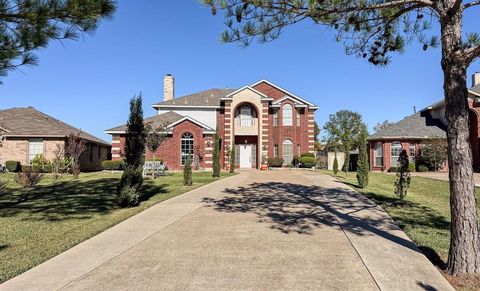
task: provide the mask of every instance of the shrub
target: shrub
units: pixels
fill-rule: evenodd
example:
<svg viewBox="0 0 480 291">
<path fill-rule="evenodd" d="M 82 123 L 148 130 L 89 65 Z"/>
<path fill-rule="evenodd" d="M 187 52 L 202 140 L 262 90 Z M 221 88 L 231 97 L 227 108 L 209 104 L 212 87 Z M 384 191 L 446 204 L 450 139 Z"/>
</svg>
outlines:
<svg viewBox="0 0 480 291">
<path fill-rule="evenodd" d="M 34 157 L 34 159 L 32 159 L 31 164 L 32 168 L 39 172 L 44 173 L 51 173 L 52 171 L 52 163 L 46 159 L 43 155 L 39 154 Z"/>
<path fill-rule="evenodd" d="M 36 186 L 43 178 L 45 173 L 41 173 L 35 170 L 31 167 L 26 168 L 21 172 L 17 172 L 16 176 L 14 177 L 14 181 L 21 186 L 25 188 L 32 188 Z"/>
<path fill-rule="evenodd" d="M 213 161 L 212 169 L 212 173 L 213 177 L 220 177 L 220 138 L 218 132 L 218 131 L 214 134 L 213 144 L 212 163 Z"/>
<path fill-rule="evenodd" d="M 235 146 L 233 146 L 230 153 L 230 173 L 234 173 L 235 169 L 236 154 L 235 150 Z"/>
<path fill-rule="evenodd" d="M 120 206 L 124 207 L 137 206 L 139 202 L 139 195 L 141 189 L 143 185 L 143 180 L 142 171 L 140 168 L 130 167 L 126 167 L 123 173 L 119 184 L 117 188 L 118 198 Z"/>
<path fill-rule="evenodd" d="M 283 159 L 278 157 L 273 157 L 275 158 L 268 158 L 268 165 L 271 167 L 282 167 L 282 166 L 284 162 L 284 160 Z"/>
<path fill-rule="evenodd" d="M 11 161 L 6 161 L 5 165 L 6 165 L 7 170 L 10 172 L 17 172 L 21 170 L 21 167 L 20 162 L 16 161 L 15 161 L 9 160 Z"/>
<path fill-rule="evenodd" d="M 300 165 L 299 158 L 301 157 L 297 156 L 294 156 L 292 159 L 291 165 L 295 167 L 299 167 Z"/>
<path fill-rule="evenodd" d="M 415 171 L 415 163 L 410 162 L 408 165 L 408 171 L 410 172 Z"/>
<path fill-rule="evenodd" d="M 299 156 L 302 157 L 308 157 L 315 158 L 315 154 L 313 153 L 303 153 Z"/>
<path fill-rule="evenodd" d="M 126 184 L 120 191 L 118 195 L 118 202 L 121 207 L 125 207 L 134 206 L 139 204 L 139 197 L 138 193 L 136 189 L 127 185 Z"/>
<path fill-rule="evenodd" d="M 105 170 L 113 171 L 117 170 L 119 171 L 123 170 L 124 166 L 124 161 L 122 160 L 106 160 L 102 162 L 102 168 Z"/>
<path fill-rule="evenodd" d="M 394 193 L 399 197 L 402 202 L 407 194 L 408 190 L 411 181 L 409 167 L 409 163 L 408 156 L 405 150 L 403 150 L 400 154 L 399 159 L 398 161 L 400 165 L 398 171 L 396 175 L 397 179 L 394 183 L 395 189 Z"/>
<path fill-rule="evenodd" d="M 184 176 L 183 184 L 186 186 L 191 186 L 192 184 L 192 172 L 191 161 L 190 157 L 187 157 L 183 170 L 183 178 Z"/>
<path fill-rule="evenodd" d="M 338 173 L 339 169 L 338 161 L 336 151 L 335 154 L 333 164 L 333 171 L 335 175 Z"/>
<path fill-rule="evenodd" d="M 388 171 L 389 172 L 397 173 L 399 171 L 399 167 L 397 167 L 393 166 L 395 167 L 390 167 Z"/>
<path fill-rule="evenodd" d="M 364 188 L 368 186 L 369 178 L 370 167 L 368 159 L 368 154 L 367 149 L 368 145 L 367 136 L 368 138 L 368 133 L 365 128 L 360 135 L 358 143 L 359 145 L 359 156 L 357 162 L 357 174 L 356 176 L 358 184 L 360 188 Z"/>
<path fill-rule="evenodd" d="M 299 160 L 300 167 L 307 168 L 311 168 L 315 166 L 317 162 L 315 158 L 313 157 L 307 156 L 303 156 L 305 157 L 300 157 Z"/>
<path fill-rule="evenodd" d="M 418 168 L 418 172 L 428 172 L 429 170 L 429 168 L 425 165 L 419 165 Z"/>
</svg>

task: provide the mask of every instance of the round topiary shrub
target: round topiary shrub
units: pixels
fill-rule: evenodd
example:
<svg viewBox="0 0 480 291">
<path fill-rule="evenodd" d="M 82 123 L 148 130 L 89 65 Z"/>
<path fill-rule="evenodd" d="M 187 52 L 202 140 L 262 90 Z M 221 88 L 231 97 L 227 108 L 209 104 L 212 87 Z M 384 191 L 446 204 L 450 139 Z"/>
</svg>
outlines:
<svg viewBox="0 0 480 291">
<path fill-rule="evenodd" d="M 429 170 L 429 168 L 425 165 L 419 165 L 418 168 L 418 172 L 428 172 Z"/>
<path fill-rule="evenodd" d="M 281 158 L 277 157 L 273 158 L 269 158 L 268 161 L 268 165 L 271 167 L 282 167 L 284 162 L 285 161 Z"/>
<path fill-rule="evenodd" d="M 102 167 L 104 170 L 115 171 L 115 170 L 119 171 L 123 170 L 124 166 L 124 161 L 122 160 L 106 160 L 102 162 Z"/>
<path fill-rule="evenodd" d="M 21 170 L 21 167 L 20 162 L 16 161 L 9 160 L 11 161 L 6 161 L 5 165 L 8 171 L 11 172 L 17 172 Z"/>
<path fill-rule="evenodd" d="M 315 166 L 316 164 L 317 163 L 315 158 L 313 157 L 306 156 L 304 157 L 300 157 L 299 159 L 300 167 L 305 168 L 311 168 Z"/>
</svg>

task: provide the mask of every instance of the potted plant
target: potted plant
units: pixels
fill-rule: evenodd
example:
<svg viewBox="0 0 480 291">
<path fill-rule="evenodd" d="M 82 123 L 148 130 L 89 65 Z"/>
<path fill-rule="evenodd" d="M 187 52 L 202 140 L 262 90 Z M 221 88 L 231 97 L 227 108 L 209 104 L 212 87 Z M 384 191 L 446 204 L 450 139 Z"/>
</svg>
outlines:
<svg viewBox="0 0 480 291">
<path fill-rule="evenodd" d="M 261 170 L 268 170 L 268 168 L 267 159 L 265 155 L 262 156 L 261 166 Z"/>
</svg>

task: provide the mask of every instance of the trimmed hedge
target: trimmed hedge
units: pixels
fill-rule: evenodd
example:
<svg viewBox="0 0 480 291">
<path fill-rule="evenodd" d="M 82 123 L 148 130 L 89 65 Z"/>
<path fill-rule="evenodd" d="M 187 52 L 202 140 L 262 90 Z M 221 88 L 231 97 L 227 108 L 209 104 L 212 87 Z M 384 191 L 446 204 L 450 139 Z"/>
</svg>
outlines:
<svg viewBox="0 0 480 291">
<path fill-rule="evenodd" d="M 11 161 L 6 161 L 5 165 L 8 171 L 11 172 L 17 172 L 21 170 L 21 167 L 20 162 L 16 161 L 9 160 Z"/>
<path fill-rule="evenodd" d="M 300 156 L 301 158 L 306 157 L 315 158 L 315 154 L 313 153 L 302 153 Z"/>
<path fill-rule="evenodd" d="M 303 156 L 298 159 L 300 164 L 300 167 L 305 168 L 311 168 L 315 166 L 316 166 L 317 161 L 316 160 L 314 157 L 307 156 Z"/>
<path fill-rule="evenodd" d="M 284 162 L 285 161 L 281 158 L 277 157 L 273 158 L 269 158 L 268 161 L 268 165 L 271 167 L 282 167 Z"/>
<path fill-rule="evenodd" d="M 106 160 L 102 162 L 102 168 L 105 170 L 114 171 L 116 170 L 120 171 L 124 169 L 124 161 L 122 160 Z"/>
<path fill-rule="evenodd" d="M 429 168 L 425 165 L 419 165 L 418 168 L 418 172 L 428 172 L 429 170 Z"/>
</svg>

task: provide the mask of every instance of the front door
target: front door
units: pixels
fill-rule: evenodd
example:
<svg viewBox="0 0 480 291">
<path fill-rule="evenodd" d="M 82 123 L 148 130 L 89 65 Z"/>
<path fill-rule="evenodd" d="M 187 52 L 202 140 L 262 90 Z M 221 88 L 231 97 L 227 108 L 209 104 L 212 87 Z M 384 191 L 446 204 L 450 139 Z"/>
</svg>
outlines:
<svg viewBox="0 0 480 291">
<path fill-rule="evenodd" d="M 250 144 L 244 144 L 240 145 L 240 153 L 239 158 L 240 168 L 252 168 L 252 145 Z"/>
</svg>

